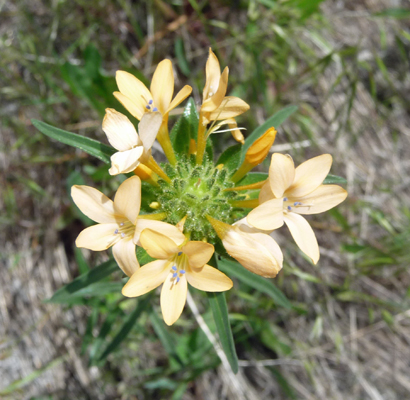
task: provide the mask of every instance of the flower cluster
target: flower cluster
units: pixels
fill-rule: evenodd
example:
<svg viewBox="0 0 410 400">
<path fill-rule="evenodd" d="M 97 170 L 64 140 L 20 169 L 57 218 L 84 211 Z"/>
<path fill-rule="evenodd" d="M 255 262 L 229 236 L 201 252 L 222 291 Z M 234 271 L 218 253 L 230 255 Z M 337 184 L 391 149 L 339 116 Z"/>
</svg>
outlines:
<svg viewBox="0 0 410 400">
<path fill-rule="evenodd" d="M 333 207 L 345 200 L 347 193 L 341 186 L 322 184 L 331 169 L 332 157 L 327 154 L 310 159 L 295 168 L 292 157 L 276 153 L 272 155 L 268 175 L 256 178 L 248 173 L 266 158 L 276 137 L 276 128 L 270 128 L 242 150 L 245 140 L 234 118 L 248 110 L 249 106 L 242 99 L 226 95 L 228 82 L 228 67 L 222 72 L 217 58 L 210 49 L 206 70 L 206 81 L 199 111 L 190 99 L 182 117 L 184 121 L 176 123 L 172 131 L 168 130 L 168 114 L 191 94 L 192 88 L 186 85 L 173 99 L 174 81 L 172 65 L 169 60 L 162 61 L 156 69 L 149 89 L 133 75 L 119 70 L 116 76 L 119 91 L 113 94 L 139 123 L 138 131 L 128 117 L 113 109 L 107 109 L 103 124 L 103 129 L 111 145 L 117 150 L 111 157 L 110 175 L 131 174 L 119 187 L 112 201 L 96 189 L 86 186 L 73 186 L 72 191 L 73 200 L 83 213 L 98 223 L 82 231 L 76 241 L 77 246 L 99 251 L 112 247 L 113 255 L 122 271 L 130 278 L 122 290 L 123 295 L 129 297 L 140 296 L 163 284 L 160 299 L 164 321 L 170 326 L 181 316 L 187 298 L 187 284 L 204 291 L 216 292 L 229 290 L 233 284 L 231 279 L 217 269 L 212 259 L 216 248 L 221 256 L 234 258 L 251 272 L 266 277 L 275 277 L 282 267 L 283 255 L 279 246 L 270 234 L 285 223 L 299 248 L 316 264 L 319 259 L 319 249 L 314 232 L 303 215 L 320 213 Z M 209 136 L 220 131 L 224 124 L 240 144 L 228 149 L 214 164 Z M 170 163 L 160 164 L 152 157 L 151 149 L 156 139 L 159 143 Z M 140 267 L 136 254 L 136 246 L 140 246 L 155 260 Z"/>
</svg>

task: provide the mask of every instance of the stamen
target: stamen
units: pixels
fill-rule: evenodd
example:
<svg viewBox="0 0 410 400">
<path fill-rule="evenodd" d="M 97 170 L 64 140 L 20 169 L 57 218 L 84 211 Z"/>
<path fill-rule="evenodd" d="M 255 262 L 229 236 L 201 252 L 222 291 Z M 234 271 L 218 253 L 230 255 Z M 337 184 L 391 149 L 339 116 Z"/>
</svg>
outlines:
<svg viewBox="0 0 410 400">
<path fill-rule="evenodd" d="M 124 222 L 122 222 L 121 221 L 120 226 L 124 226 Z"/>
<path fill-rule="evenodd" d="M 177 267 L 176 266 L 172 266 L 172 270 L 177 271 Z"/>
<path fill-rule="evenodd" d="M 297 206 L 299 203 L 298 202 L 294 202 L 294 206 Z"/>
<path fill-rule="evenodd" d="M 285 197 L 284 196 L 283 201 L 288 201 L 288 199 L 289 198 Z"/>
<path fill-rule="evenodd" d="M 180 251 L 179 253 L 178 251 L 178 256 L 181 256 L 182 255 L 182 251 Z"/>
<path fill-rule="evenodd" d="M 185 274 L 185 270 L 180 270 L 180 272 L 179 270 L 180 274 L 183 274 L 181 275 Z"/>
<path fill-rule="evenodd" d="M 126 236 L 124 232 L 122 232 L 121 235 L 122 239 L 123 238 Z"/>
<path fill-rule="evenodd" d="M 114 234 L 118 234 L 119 232 L 119 230 L 117 228 L 114 232 Z"/>
<path fill-rule="evenodd" d="M 148 105 L 146 105 L 146 108 L 149 110 L 152 108 Z"/>
<path fill-rule="evenodd" d="M 291 206 L 288 206 L 287 208 L 290 212 L 291 210 Z"/>
<path fill-rule="evenodd" d="M 153 99 L 149 100 L 148 104 L 149 102 L 149 105 L 151 105 L 153 104 L 153 100 L 151 100 Z"/>
<path fill-rule="evenodd" d="M 175 273 L 177 272 L 173 273 L 173 278 L 177 278 L 177 273 Z"/>
<path fill-rule="evenodd" d="M 178 276 L 176 279 L 176 283 L 177 283 L 181 280 L 180 279 Z"/>
<path fill-rule="evenodd" d="M 156 107 L 154 107 L 152 111 L 154 112 L 158 111 L 158 108 Z"/>
</svg>

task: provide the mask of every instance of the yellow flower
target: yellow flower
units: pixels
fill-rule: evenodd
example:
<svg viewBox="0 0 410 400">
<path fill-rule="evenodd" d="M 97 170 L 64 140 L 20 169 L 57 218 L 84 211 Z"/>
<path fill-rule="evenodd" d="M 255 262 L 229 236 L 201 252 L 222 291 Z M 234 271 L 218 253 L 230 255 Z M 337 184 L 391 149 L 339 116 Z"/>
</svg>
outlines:
<svg viewBox="0 0 410 400">
<path fill-rule="evenodd" d="M 345 200 L 347 193 L 343 188 L 337 185 L 323 185 L 322 183 L 328 174 L 332 163 L 332 158 L 328 153 L 308 160 L 300 165 L 295 169 L 293 161 L 290 156 L 274 153 L 272 157 L 269 172 L 269 179 L 261 189 L 259 200 L 261 204 L 249 213 L 246 220 L 254 227 L 267 231 L 271 231 L 278 228 L 286 223 L 297 245 L 316 264 L 320 257 L 318 244 L 314 232 L 306 220 L 300 214 L 316 214 L 329 210 Z"/>
<path fill-rule="evenodd" d="M 272 237 L 250 226 L 243 220 L 238 221 L 232 226 L 209 216 L 206 217 L 212 225 L 222 242 L 227 252 L 248 270 L 256 274 L 266 277 L 275 277 L 282 267 L 283 261 L 283 255 L 278 244 Z"/>
<path fill-rule="evenodd" d="M 163 317 L 166 324 L 171 325 L 178 319 L 182 312 L 186 301 L 187 293 L 187 283 L 200 290 L 212 292 L 228 291 L 233 285 L 232 281 L 224 274 L 218 270 L 206 264 L 214 252 L 214 247 L 210 244 L 197 241 L 191 241 L 185 244 L 178 243 L 168 235 L 159 233 L 146 228 L 141 234 L 140 239 L 142 247 L 147 251 L 149 255 L 157 260 L 143 266 L 133 274 L 122 290 L 123 296 L 134 297 L 142 295 L 154 289 L 163 283 L 160 300 Z M 174 227 L 175 231 L 174 236 L 179 232 L 181 234 L 178 228 Z"/>
<path fill-rule="evenodd" d="M 141 121 L 138 126 L 139 135 L 134 126 L 126 116 L 113 109 L 107 108 L 102 127 L 110 143 L 118 152 L 111 156 L 111 167 L 108 172 L 112 175 L 116 175 L 133 171 L 141 162 L 147 162 L 151 154 L 151 148 L 154 142 L 162 122 L 162 115 L 158 112 L 148 113 L 142 116 Z"/>
<path fill-rule="evenodd" d="M 203 103 L 200 110 L 202 123 L 206 125 L 211 121 L 224 120 L 224 124 L 228 124 L 235 139 L 243 144 L 245 142 L 240 130 L 236 129 L 236 121 L 231 118 L 241 114 L 249 109 L 249 105 L 239 98 L 232 96 L 225 96 L 227 90 L 229 70 L 227 66 L 221 75 L 219 61 L 210 48 L 209 51 L 209 57 L 206 64 L 206 83 L 203 92 Z M 223 122 L 218 125 L 221 126 Z"/>
<path fill-rule="evenodd" d="M 84 229 L 77 238 L 76 243 L 77 247 L 81 247 L 96 251 L 105 250 L 112 246 L 115 260 L 126 275 L 131 276 L 139 267 L 135 249 L 136 244 L 140 245 L 139 239 L 142 231 L 147 228 L 163 232 L 174 239 L 179 244 L 185 240 L 184 235 L 176 233 L 172 225 L 160 221 L 145 219 L 139 215 L 141 200 L 141 181 L 139 177 L 135 176 L 123 181 L 117 191 L 113 202 L 98 190 L 88 186 L 73 186 L 70 192 L 75 203 L 82 212 L 98 224 Z"/>
<path fill-rule="evenodd" d="M 184 86 L 172 100 L 174 89 L 174 79 L 171 60 L 164 60 L 158 64 L 152 79 L 150 90 L 138 79 L 130 73 L 123 71 L 117 71 L 116 75 L 116 79 L 119 91 L 113 94 L 134 117 L 140 120 L 145 113 L 153 111 L 159 111 L 163 116 L 167 116 L 169 112 L 177 106 L 190 95 L 192 89 L 189 85 Z"/>
</svg>

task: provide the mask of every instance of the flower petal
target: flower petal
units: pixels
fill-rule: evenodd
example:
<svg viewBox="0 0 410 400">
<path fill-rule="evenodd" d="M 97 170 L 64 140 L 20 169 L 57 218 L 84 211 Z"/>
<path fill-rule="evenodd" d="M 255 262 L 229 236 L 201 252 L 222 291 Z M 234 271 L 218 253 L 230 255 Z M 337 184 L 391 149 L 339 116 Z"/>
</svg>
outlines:
<svg viewBox="0 0 410 400">
<path fill-rule="evenodd" d="M 122 294 L 127 297 L 133 297 L 140 296 L 154 289 L 164 282 L 169 271 L 167 267 L 169 265 L 168 261 L 161 260 L 157 260 L 143 266 L 136 271 L 131 277 L 123 288 L 122 290 Z"/>
<path fill-rule="evenodd" d="M 269 170 L 269 180 L 272 191 L 276 198 L 280 198 L 284 197 L 284 193 L 292 184 L 294 180 L 295 172 L 294 164 L 292 159 L 290 156 L 277 153 L 273 153 Z"/>
<path fill-rule="evenodd" d="M 123 151 L 131 149 L 135 146 L 142 144 L 139 138 L 136 130 L 134 126 L 126 116 L 120 113 L 113 109 L 107 108 L 105 116 L 102 125 L 103 130 L 107 136 L 108 140 L 113 147 L 118 150 Z"/>
<path fill-rule="evenodd" d="M 244 144 L 245 140 L 243 135 L 241 131 L 238 129 L 237 128 L 237 123 L 234 119 L 231 118 L 225 121 L 228 121 L 228 125 L 231 130 L 231 133 L 235 140 L 241 143 L 242 144 Z"/>
<path fill-rule="evenodd" d="M 86 248 L 95 251 L 100 251 L 105 250 L 117 242 L 121 237 L 113 232 L 120 226 L 116 223 L 104 223 L 92 226 L 85 229 L 80 233 L 75 242 L 77 247 Z"/>
<path fill-rule="evenodd" d="M 130 222 L 135 225 L 137 220 L 140 209 L 141 201 L 141 181 L 137 175 L 127 179 L 119 186 L 114 199 L 114 205 L 116 210 L 123 215 L 127 217 Z"/>
<path fill-rule="evenodd" d="M 164 320 L 167 325 L 172 325 L 180 316 L 182 312 L 186 302 L 187 292 L 187 283 L 186 276 L 184 275 L 180 277 L 180 281 L 176 284 L 173 284 L 172 278 L 172 274 L 169 274 L 166 279 L 162 288 L 161 293 L 160 301 L 162 313 Z"/>
<path fill-rule="evenodd" d="M 209 261 L 212 256 L 214 252 L 214 246 L 211 244 L 199 241 L 190 241 L 180 250 L 188 256 L 188 258 L 190 267 L 196 269 L 201 268 Z"/>
<path fill-rule="evenodd" d="M 218 88 L 214 94 L 204 101 L 201 107 L 201 112 L 212 112 L 218 108 L 221 104 L 225 97 L 226 92 L 227 88 L 229 71 L 228 67 L 226 67 L 223 72 L 220 79 Z M 221 119 L 226 119 L 224 118 L 218 118 Z M 225 117 L 228 118 L 230 117 Z"/>
<path fill-rule="evenodd" d="M 179 251 L 178 247 L 173 240 L 169 238 L 161 233 L 154 231 L 150 229 L 144 229 L 140 236 L 140 241 L 141 245 L 147 252 L 151 257 L 158 259 L 169 259 Z"/>
<path fill-rule="evenodd" d="M 140 246 L 140 236 L 142 231 L 147 228 L 160 233 L 174 241 L 176 245 L 180 246 L 186 239 L 184 235 L 173 225 L 160 221 L 155 220 L 143 219 L 141 215 L 136 222 L 136 227 L 134 237 L 134 243 Z"/>
<path fill-rule="evenodd" d="M 141 157 L 144 152 L 143 146 L 138 146 L 132 149 L 115 153 L 111 157 L 111 167 L 109 170 L 110 175 L 117 175 L 121 173 L 127 173 L 132 171 L 139 165 Z"/>
<path fill-rule="evenodd" d="M 174 98 L 169 105 L 169 106 L 165 113 L 169 113 L 170 111 L 176 107 L 191 94 L 192 90 L 192 87 L 188 85 L 185 85 L 177 94 Z"/>
<path fill-rule="evenodd" d="M 283 199 L 273 199 L 269 200 L 258 206 L 248 214 L 247 218 L 247 222 L 251 225 L 257 228 L 262 230 L 271 231 L 280 227 L 283 225 Z"/>
<path fill-rule="evenodd" d="M 120 92 L 128 98 L 141 111 L 141 116 L 146 110 L 146 106 L 151 99 L 152 101 L 152 96 L 150 92 L 147 88 L 141 81 L 131 74 L 127 72 L 123 71 L 117 71 L 116 76 L 116 81 Z M 132 113 L 132 110 L 128 109 L 126 104 L 122 104 Z M 139 119 L 136 115 L 132 114 L 137 118 Z M 121 99 L 116 96 L 121 102 Z"/>
<path fill-rule="evenodd" d="M 71 188 L 71 195 L 75 204 L 82 212 L 84 214 L 93 220 L 99 223 L 105 223 L 116 222 L 116 220 L 121 218 L 115 211 L 113 201 L 96 189 L 83 185 L 76 185 Z"/>
<path fill-rule="evenodd" d="M 157 136 L 160 127 L 162 122 L 162 114 L 159 112 L 153 112 L 149 113 L 145 113 L 142 117 L 138 127 L 141 140 L 143 144 L 145 151 L 148 152 L 151 148 Z"/>
<path fill-rule="evenodd" d="M 209 56 L 206 65 L 206 71 L 205 69 L 206 77 L 206 82 L 203 91 L 203 103 L 210 97 L 215 94 L 219 86 L 221 75 L 220 65 L 218 59 L 213 52 L 211 48 L 209 50 Z"/>
<path fill-rule="evenodd" d="M 328 210 L 334 207 L 344 201 L 347 196 L 347 191 L 341 187 L 337 185 L 321 185 L 316 189 L 307 195 L 303 197 L 299 197 L 295 200 L 302 205 L 292 207 L 292 212 L 299 214 L 317 214 Z M 289 200 L 293 200 L 291 198 Z"/>
<path fill-rule="evenodd" d="M 202 269 L 198 271 L 192 270 L 186 272 L 186 276 L 189 284 L 199 290 L 210 292 L 219 292 L 228 290 L 232 288 L 233 284 L 232 280 L 223 273 L 217 269 L 208 265 L 204 265 Z"/>
<path fill-rule="evenodd" d="M 211 112 L 209 118 L 210 121 L 226 119 L 235 117 L 245 112 L 250 108 L 248 104 L 239 98 L 232 96 L 225 96 L 221 102 L 219 107 Z"/>
<path fill-rule="evenodd" d="M 143 114 L 147 111 L 145 107 L 145 106 L 140 103 L 136 103 L 120 92 L 114 92 L 113 94 L 117 99 L 130 113 L 132 115 L 137 119 L 140 120 Z"/>
<path fill-rule="evenodd" d="M 320 156 L 310 159 L 301 164 L 296 168 L 294 180 L 292 184 L 285 194 L 289 197 L 301 197 L 307 195 L 317 188 L 324 181 L 330 170 L 332 162 L 332 156 L 329 154 L 325 154 Z"/>
<path fill-rule="evenodd" d="M 154 102 L 154 106 L 157 107 L 161 114 L 165 114 L 165 113 L 169 106 L 173 95 L 174 87 L 174 78 L 172 66 L 172 61 L 165 59 L 159 63 L 156 69 L 152 78 L 150 89 L 153 97 Z"/>
<path fill-rule="evenodd" d="M 317 241 L 314 233 L 311 227 L 304 217 L 300 215 L 291 212 L 284 216 L 284 220 L 290 231 L 296 243 L 301 250 L 310 258 L 311 258 L 313 263 L 316 264 L 320 257 L 319 249 Z"/>
<path fill-rule="evenodd" d="M 261 204 L 267 201 L 275 198 L 275 197 L 272 191 L 269 180 L 267 180 L 262 187 L 259 196 L 259 203 Z"/>
<path fill-rule="evenodd" d="M 241 231 L 238 227 L 233 227 L 225 236 L 222 241 L 225 248 L 229 254 L 241 263 L 244 267 L 252 272 L 265 277 L 275 277 L 282 267 L 283 258 L 282 253 L 278 245 L 272 237 L 263 233 L 246 233 Z"/>
<path fill-rule="evenodd" d="M 136 247 L 132 240 L 132 237 L 125 237 L 118 241 L 112 248 L 113 255 L 117 263 L 122 270 L 126 275 L 130 277 L 138 270 L 140 266 L 136 256 Z"/>
</svg>

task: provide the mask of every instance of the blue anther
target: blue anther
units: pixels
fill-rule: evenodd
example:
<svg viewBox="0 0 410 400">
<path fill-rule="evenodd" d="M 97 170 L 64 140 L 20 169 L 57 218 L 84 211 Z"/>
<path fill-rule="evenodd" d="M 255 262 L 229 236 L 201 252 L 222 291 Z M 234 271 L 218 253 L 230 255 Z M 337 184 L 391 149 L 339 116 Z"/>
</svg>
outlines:
<svg viewBox="0 0 410 400">
<path fill-rule="evenodd" d="M 121 235 L 122 239 L 123 238 L 126 236 L 124 232 L 122 232 Z"/>
<path fill-rule="evenodd" d="M 177 273 L 173 273 L 173 278 L 176 278 L 177 277 Z"/>
<path fill-rule="evenodd" d="M 290 212 L 291 210 L 291 206 L 288 206 L 287 208 Z"/>
<path fill-rule="evenodd" d="M 151 100 L 153 99 L 149 100 L 149 102 L 148 102 L 150 105 L 153 104 L 153 100 Z"/>
<path fill-rule="evenodd" d="M 180 274 L 185 274 L 185 270 L 180 270 Z"/>
<path fill-rule="evenodd" d="M 181 280 L 179 279 L 181 278 L 177 277 L 176 282 L 177 283 Z"/>
<path fill-rule="evenodd" d="M 146 108 L 149 110 L 152 108 L 148 105 L 146 105 Z"/>
<path fill-rule="evenodd" d="M 181 250 L 179 253 L 178 251 L 178 256 L 181 256 L 182 254 Z"/>
<path fill-rule="evenodd" d="M 114 234 L 118 234 L 119 232 L 119 230 L 117 228 L 114 232 Z"/>
<path fill-rule="evenodd" d="M 172 270 L 177 271 L 177 267 L 176 266 L 172 266 Z"/>
<path fill-rule="evenodd" d="M 294 206 L 296 206 L 300 204 L 298 202 L 294 202 Z"/>
<path fill-rule="evenodd" d="M 159 108 L 155 107 L 153 109 L 154 112 L 158 111 L 158 109 Z"/>
<path fill-rule="evenodd" d="M 284 196 L 283 201 L 288 201 L 288 199 L 289 198 L 285 197 Z"/>
</svg>

